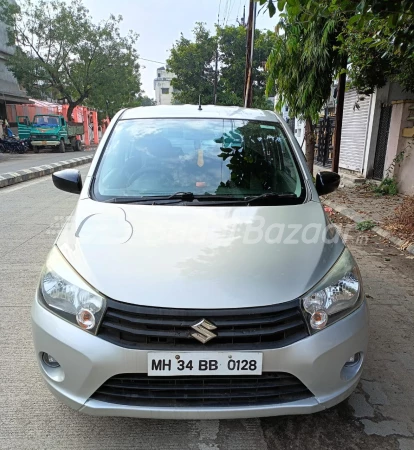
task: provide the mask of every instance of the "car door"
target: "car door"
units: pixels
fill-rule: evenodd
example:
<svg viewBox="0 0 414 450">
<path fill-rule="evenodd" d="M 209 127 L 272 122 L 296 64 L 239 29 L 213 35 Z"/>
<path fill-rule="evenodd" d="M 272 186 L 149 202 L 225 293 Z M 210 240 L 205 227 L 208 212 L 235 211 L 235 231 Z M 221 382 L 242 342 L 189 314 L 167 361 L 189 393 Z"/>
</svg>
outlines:
<svg viewBox="0 0 414 450">
<path fill-rule="evenodd" d="M 18 127 L 18 134 L 20 139 L 26 139 L 30 138 L 30 128 L 31 124 L 28 116 L 19 116 L 17 117 Z"/>
</svg>

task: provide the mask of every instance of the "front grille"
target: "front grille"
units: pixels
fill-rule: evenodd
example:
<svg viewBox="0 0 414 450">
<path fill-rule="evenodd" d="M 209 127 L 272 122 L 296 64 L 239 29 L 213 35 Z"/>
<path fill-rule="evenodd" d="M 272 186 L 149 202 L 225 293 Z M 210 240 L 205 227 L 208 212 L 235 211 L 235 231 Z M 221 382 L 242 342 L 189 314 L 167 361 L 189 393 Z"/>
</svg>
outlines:
<svg viewBox="0 0 414 450">
<path fill-rule="evenodd" d="M 309 398 L 313 395 L 300 380 L 291 374 L 275 372 L 266 372 L 259 376 L 194 376 L 172 377 L 156 377 L 145 374 L 123 374 L 115 376 L 106 381 L 90 398 L 104 402 L 132 406 L 187 407 L 207 406 L 214 407 L 267 405 L 286 403 Z"/>
<path fill-rule="evenodd" d="M 196 310 L 142 307 L 110 300 L 98 332 L 99 337 L 117 345 L 129 348 L 164 350 L 226 349 L 245 349 L 249 350 L 284 347 L 307 337 L 309 333 L 297 300 L 267 307 L 217 310 Z M 218 328 L 213 331 L 217 336 L 204 345 L 190 335 L 194 330 L 190 327 L 204 318 L 214 324 Z"/>
<path fill-rule="evenodd" d="M 56 139 L 57 137 L 55 134 L 54 136 L 48 135 L 31 135 L 31 139 L 48 140 L 52 139 Z"/>
</svg>

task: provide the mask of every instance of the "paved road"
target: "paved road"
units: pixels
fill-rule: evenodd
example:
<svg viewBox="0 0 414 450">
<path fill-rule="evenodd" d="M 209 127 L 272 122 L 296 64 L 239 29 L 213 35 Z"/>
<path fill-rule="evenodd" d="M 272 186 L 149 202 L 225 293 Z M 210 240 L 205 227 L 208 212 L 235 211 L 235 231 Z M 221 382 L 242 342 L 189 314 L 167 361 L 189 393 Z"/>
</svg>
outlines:
<svg viewBox="0 0 414 450">
<path fill-rule="evenodd" d="M 25 154 L 18 154 L 0 153 L 0 175 L 4 173 L 13 172 L 55 162 L 66 160 L 86 155 L 93 154 L 94 150 L 86 150 L 83 152 L 74 152 L 70 150 L 65 152 L 64 154 L 60 153 L 53 153 L 49 150 L 42 150 L 37 155 L 30 151 Z"/>
<path fill-rule="evenodd" d="M 356 392 L 349 400 L 330 410 L 309 416 L 230 421 L 157 421 L 115 418 L 100 418 L 84 416 L 71 410 L 54 399 L 42 382 L 35 360 L 31 341 L 30 320 L 30 306 L 41 266 L 65 217 L 69 215 L 76 201 L 76 196 L 58 191 L 52 185 L 50 176 L 0 190 L 0 450 L 34 449 L 115 449 L 268 450 L 279 449 L 308 450 L 315 449 L 328 450 L 414 450 L 414 260 L 373 238 L 366 242 L 355 240 L 365 235 L 351 233 L 351 245 L 361 267 L 371 308 L 371 340 L 369 357 L 362 381 Z"/>
</svg>

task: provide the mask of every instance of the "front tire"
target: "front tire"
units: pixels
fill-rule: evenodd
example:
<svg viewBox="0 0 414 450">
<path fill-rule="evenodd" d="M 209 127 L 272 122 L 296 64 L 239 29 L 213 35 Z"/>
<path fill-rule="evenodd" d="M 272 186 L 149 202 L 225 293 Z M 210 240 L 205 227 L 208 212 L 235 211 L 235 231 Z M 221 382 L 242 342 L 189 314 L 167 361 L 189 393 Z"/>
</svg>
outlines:
<svg viewBox="0 0 414 450">
<path fill-rule="evenodd" d="M 63 140 L 61 140 L 59 146 L 59 152 L 61 153 L 65 153 L 65 144 Z"/>
</svg>

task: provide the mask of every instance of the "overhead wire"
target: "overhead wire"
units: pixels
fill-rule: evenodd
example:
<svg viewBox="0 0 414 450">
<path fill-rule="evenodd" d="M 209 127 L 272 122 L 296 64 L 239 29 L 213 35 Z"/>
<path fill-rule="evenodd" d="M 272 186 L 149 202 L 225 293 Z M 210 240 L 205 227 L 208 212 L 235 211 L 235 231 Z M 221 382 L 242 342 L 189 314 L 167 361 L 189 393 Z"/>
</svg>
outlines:
<svg viewBox="0 0 414 450">
<path fill-rule="evenodd" d="M 219 2 L 219 6 L 217 20 L 217 25 L 220 26 L 220 16 L 221 4 L 221 0 Z"/>
<path fill-rule="evenodd" d="M 228 15 L 226 23 L 227 25 L 227 22 L 230 18 L 235 2 L 235 0 L 230 0 L 229 7 Z"/>
</svg>

